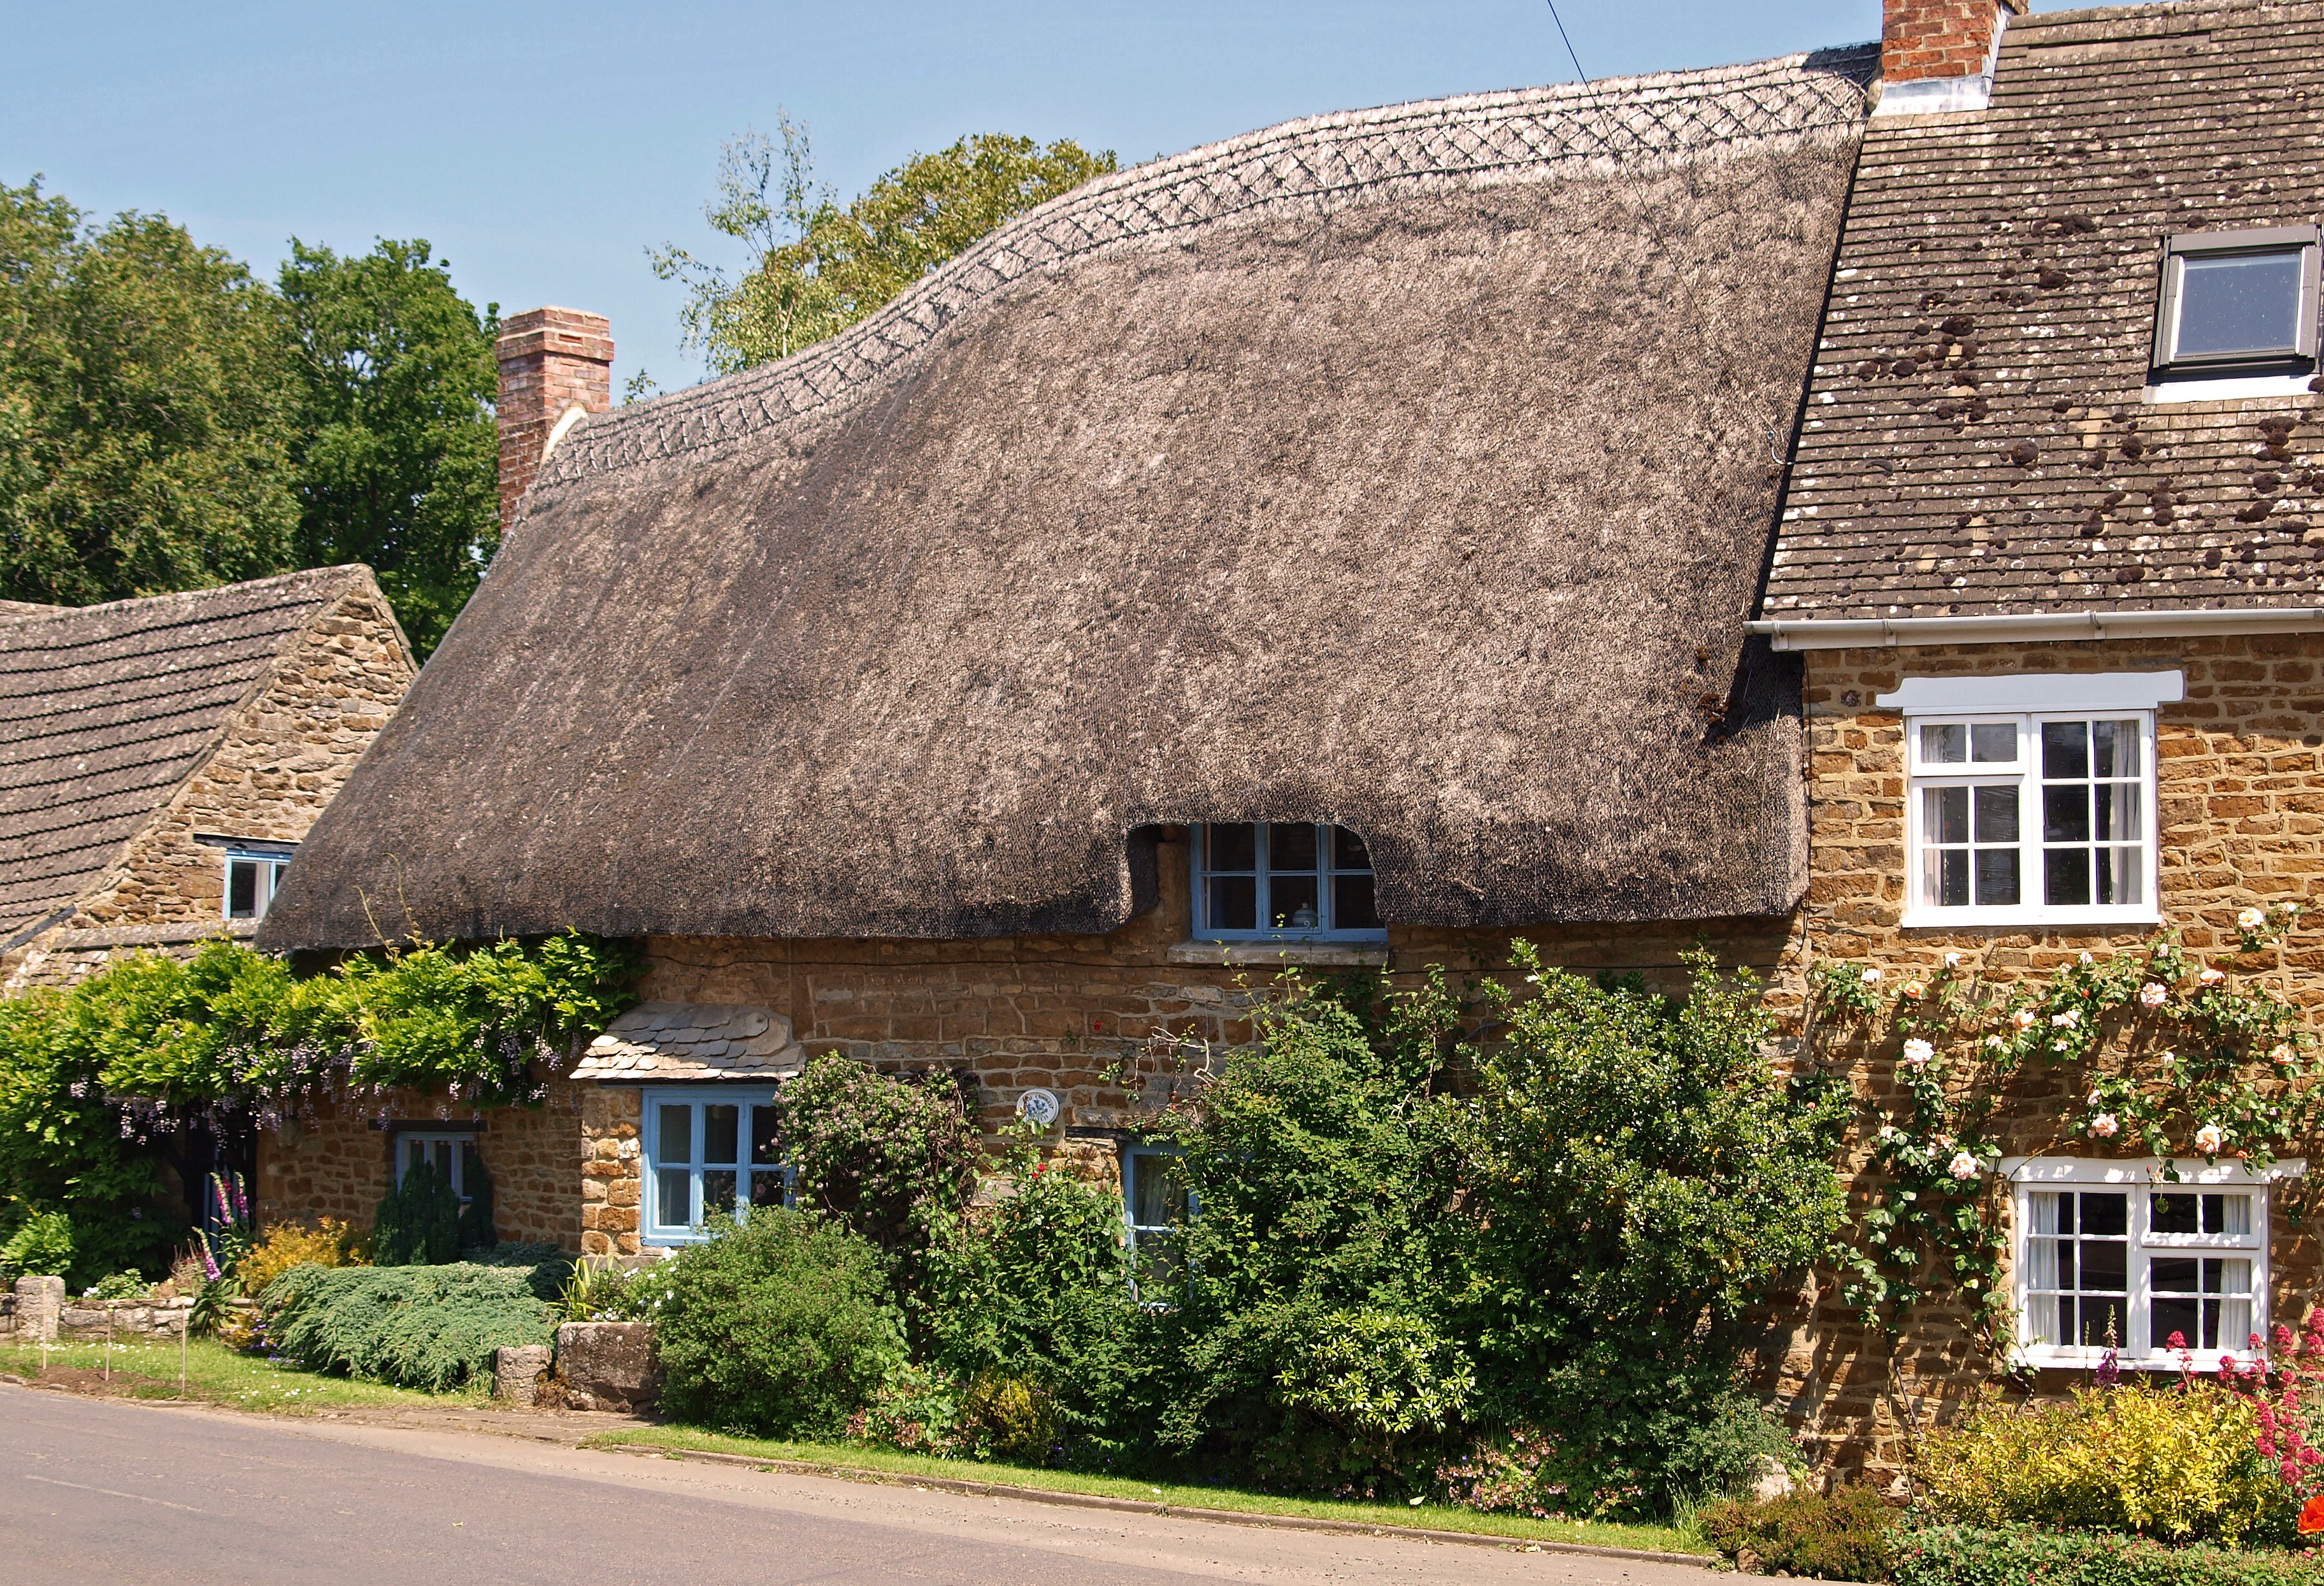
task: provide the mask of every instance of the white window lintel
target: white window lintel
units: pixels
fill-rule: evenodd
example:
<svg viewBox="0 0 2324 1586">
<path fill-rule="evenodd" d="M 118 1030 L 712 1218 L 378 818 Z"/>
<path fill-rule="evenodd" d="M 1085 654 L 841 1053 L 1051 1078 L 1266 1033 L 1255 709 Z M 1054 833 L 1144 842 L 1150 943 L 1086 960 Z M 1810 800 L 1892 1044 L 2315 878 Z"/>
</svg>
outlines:
<svg viewBox="0 0 2324 1586">
<path fill-rule="evenodd" d="M 2175 1187 L 2164 1178 L 2160 1158 L 2110 1160 L 2040 1157 L 2010 1157 L 1999 1162 L 1999 1172 L 2010 1183 L 2029 1185 L 2154 1185 Z M 2262 1186 L 2278 1181 L 2304 1176 L 2307 1165 L 2303 1157 L 2280 1158 L 2263 1172 L 2236 1159 L 2180 1158 L 2174 1161 L 2179 1185 L 2200 1186 L 2221 1185 Z"/>
<path fill-rule="evenodd" d="M 2064 714 L 2148 711 L 2185 699 L 2185 673 L 2176 670 L 2089 674 L 2018 673 L 1947 678 L 1906 678 L 1895 691 L 1876 696 L 1875 705 L 1908 715 Z"/>
</svg>

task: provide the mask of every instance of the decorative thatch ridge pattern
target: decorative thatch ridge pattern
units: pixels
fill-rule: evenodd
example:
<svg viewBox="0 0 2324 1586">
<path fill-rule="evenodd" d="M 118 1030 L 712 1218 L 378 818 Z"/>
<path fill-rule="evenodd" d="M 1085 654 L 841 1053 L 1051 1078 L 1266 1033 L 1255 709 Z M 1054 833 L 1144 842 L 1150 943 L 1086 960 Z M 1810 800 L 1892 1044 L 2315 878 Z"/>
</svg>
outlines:
<svg viewBox="0 0 2324 1586">
<path fill-rule="evenodd" d="M 1389 926 L 1490 927 L 1780 915 L 1802 895 L 1805 849 L 1796 668 L 1745 639 L 1864 115 L 1858 51 L 1756 67 L 1419 106 L 1299 124 L 1128 174 L 1028 216 L 833 346 L 579 426 L 528 494 L 521 522 L 407 699 L 309 837 L 259 935 L 268 947 L 352 947 L 384 930 L 466 939 L 579 928 L 611 936 L 934 938 L 1110 932 L 1157 900 L 1158 832 L 1199 821 L 1334 821 L 1365 837 Z"/>
<path fill-rule="evenodd" d="M 1386 198 L 1449 180 L 1538 180 L 1597 165 L 1627 167 L 1812 131 L 1852 132 L 1864 122 L 1864 88 L 1877 69 L 1878 48 L 1868 45 L 1715 69 L 1484 94 L 1298 120 L 1119 172 L 1066 194 L 1001 229 L 852 329 L 779 363 L 583 420 L 542 466 L 535 488 L 553 486 L 590 474 L 724 447 L 836 406 L 874 383 L 979 303 L 1031 274 L 1116 245 L 1167 239 L 1173 233 L 1271 208 Z"/>
</svg>

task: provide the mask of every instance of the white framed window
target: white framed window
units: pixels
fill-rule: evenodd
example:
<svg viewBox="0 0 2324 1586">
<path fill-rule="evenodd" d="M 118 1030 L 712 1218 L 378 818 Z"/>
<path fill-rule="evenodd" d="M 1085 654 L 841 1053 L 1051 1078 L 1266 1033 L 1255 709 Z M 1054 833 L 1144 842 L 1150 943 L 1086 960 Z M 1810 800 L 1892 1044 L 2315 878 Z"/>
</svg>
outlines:
<svg viewBox="0 0 2324 1586">
<path fill-rule="evenodd" d="M 2006 1161 L 2002 1167 L 2013 1182 L 2014 1259 L 2018 1344 L 2029 1364 L 2070 1367 L 2095 1366 L 2112 1347 L 2124 1365 L 2176 1369 L 2181 1354 L 2169 1342 L 2176 1334 L 2200 1366 L 2215 1368 L 2224 1354 L 2250 1359 L 2249 1337 L 2267 1332 L 2269 1180 L 2234 1163 L 2177 1162 L 2178 1182 L 2165 1180 L 2159 1162 L 2044 1158 Z M 2296 1176 L 2305 1163 L 2290 1159 L 2277 1164 L 2274 1176 Z"/>
<path fill-rule="evenodd" d="M 779 1115 L 772 1089 L 700 1086 L 643 1092 L 644 1183 L 641 1196 L 642 1242 L 672 1245 L 700 1240 L 715 1219 L 745 1220 L 752 1206 L 789 1204 L 795 1173 L 783 1159 Z"/>
<path fill-rule="evenodd" d="M 1371 860 L 1363 839 L 1349 829 L 1326 823 L 1207 823 L 1194 827 L 1194 936 L 1205 940 L 1386 940 L 1387 931 L 1377 912 Z"/>
<path fill-rule="evenodd" d="M 395 1147 L 395 1181 L 399 1189 L 410 1170 L 424 1161 L 449 1182 L 456 1196 L 466 1204 L 484 1175 L 477 1139 L 473 1131 L 413 1131 L 399 1133 Z"/>
<path fill-rule="evenodd" d="M 2158 921 L 2154 708 L 2184 694 L 2181 673 L 2080 677 L 1914 679 L 1877 701 L 1904 711 L 1907 770 L 1906 926 L 2153 923 Z"/>
<path fill-rule="evenodd" d="M 224 892 L 225 917 L 230 920 L 263 920 L 292 855 L 287 844 L 279 851 L 228 846 L 225 853 L 226 879 Z"/>
<path fill-rule="evenodd" d="M 2312 224 L 2268 229 L 2189 233 L 2172 235 L 2164 243 L 2152 366 L 2159 373 L 2218 376 L 2313 365 L 2317 348 L 2319 232 Z"/>
<path fill-rule="evenodd" d="M 1139 1272 L 1167 1281 L 1176 1271 L 1176 1254 L 1173 1235 L 1194 1215 L 1194 1201 L 1189 1191 L 1170 1177 L 1167 1164 L 1177 1153 L 1168 1147 L 1133 1145 L 1124 1148 L 1120 1163 L 1127 1242 L 1132 1258 L 1133 1288 Z"/>
</svg>

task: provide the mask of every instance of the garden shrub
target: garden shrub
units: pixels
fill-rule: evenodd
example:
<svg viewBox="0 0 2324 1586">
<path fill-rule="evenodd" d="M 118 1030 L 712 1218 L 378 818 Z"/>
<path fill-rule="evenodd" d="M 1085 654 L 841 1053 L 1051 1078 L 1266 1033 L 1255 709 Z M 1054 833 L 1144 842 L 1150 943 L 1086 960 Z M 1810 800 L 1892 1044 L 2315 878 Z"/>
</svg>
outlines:
<svg viewBox="0 0 2324 1586">
<path fill-rule="evenodd" d="M 1692 986 L 1682 1000 L 1548 970 L 1520 943 L 1521 989 L 1485 982 L 1471 1005 L 1437 977 L 1417 991 L 1367 987 L 1293 999 L 1265 1019 L 1258 1044 L 1213 1060 L 1211 1078 L 1165 1115 L 1179 1171 L 1200 1207 L 1161 1328 L 1166 1381 L 1148 1390 L 1161 1452 L 1360 1495 L 1422 1489 L 1479 1434 L 1541 1427 L 1531 1484 L 1577 1515 L 1653 1514 L 1740 1487 L 1764 1452 L 1794 1459 L 1787 1440 L 1735 1381 L 1754 1304 L 1834 1248 L 1844 1210 L 1831 1157 L 1847 1103 L 1830 1087 L 1777 1077 L 1760 1052 L 1771 1027 L 1752 980 L 1722 981 L 1707 954 L 1692 954 Z M 1358 1378 L 1343 1360 L 1357 1317 L 1385 1352 Z M 1397 1375 L 1420 1415 L 1360 1406 Z M 1327 1410 L 1322 1385 L 1336 1381 L 1351 1395 Z M 1437 1340 L 1424 1370 L 1411 1341 Z"/>
<path fill-rule="evenodd" d="M 2042 1530 L 2029 1526 L 1989 1528 L 1960 1525 L 1932 1525 L 1902 1529 L 1895 1535 L 1890 1579 L 1898 1586 L 2324 1586 L 2324 1557 L 2270 1550 L 2238 1552 L 2206 1543 L 2174 1547 L 2149 1539 L 2100 1532 Z"/>
<path fill-rule="evenodd" d="M 273 1280 L 295 1267 L 304 1265 L 334 1268 L 364 1264 L 358 1251 L 359 1242 L 354 1230 L 343 1221 L 323 1217 L 315 1226 L 288 1221 L 272 1225 L 237 1266 L 234 1276 L 244 1296 L 255 1299 Z"/>
<path fill-rule="evenodd" d="M 134 1271 L 112 1273 L 84 1291 L 82 1297 L 100 1301 L 138 1300 L 146 1297 L 152 1287 L 140 1274 Z"/>
<path fill-rule="evenodd" d="M 1865 1582 L 1887 1580 L 1901 1517 L 1871 1487 L 1850 1484 L 1831 1496 L 1803 1491 L 1760 1502 L 1720 1501 L 1699 1512 L 1697 1523 L 1706 1541 L 1741 1566 L 1772 1573 L 1779 1569 L 1804 1577 Z"/>
<path fill-rule="evenodd" d="M 262 1314 L 272 1349 L 304 1368 L 441 1393 L 490 1374 L 499 1347 L 549 1343 L 558 1320 L 553 1306 L 535 1293 L 529 1270 L 462 1263 L 446 1266 L 330 1268 L 311 1265 L 295 1267 L 271 1283 L 261 1296 Z"/>
<path fill-rule="evenodd" d="M 883 1074 L 835 1052 L 816 1058 L 779 1093 L 785 1149 L 796 1175 L 794 1191 L 798 1206 L 835 1219 L 883 1252 L 917 1332 L 921 1323 L 937 1249 L 956 1233 L 975 1192 L 983 1159 L 970 1095 L 959 1076 L 936 1069 L 915 1077 Z"/>
<path fill-rule="evenodd" d="M 888 1298 L 886 1264 L 879 1249 L 834 1222 L 783 1208 L 760 1207 L 742 1224 L 722 1229 L 662 1265 L 668 1289 L 655 1315 L 656 1350 L 666 1374 L 660 1406 L 674 1416 L 727 1430 L 766 1436 L 836 1436 L 903 1357 L 899 1322 Z"/>
<path fill-rule="evenodd" d="M 71 1268 L 75 1247 L 75 1231 L 70 1219 L 63 1212 L 52 1211 L 27 1216 L 0 1244 L 0 1274 L 7 1277 L 62 1276 Z"/>
<path fill-rule="evenodd" d="M 2017 1523 L 2151 1535 L 2174 1543 L 2212 1539 L 2228 1545 L 2288 1532 L 2297 1502 L 2258 1452 L 2255 1408 L 2249 1400 L 2207 1382 L 2158 1388 L 2142 1379 L 2116 1388 L 2076 1389 L 2068 1403 L 2020 1408 L 2003 1404 L 1981 1406 L 1959 1425 L 1925 1440 L 1915 1462 L 1932 1508 L 1944 1518 L 1984 1526 Z"/>
<path fill-rule="evenodd" d="M 460 1259 L 460 1205 L 447 1176 L 438 1173 L 433 1164 L 423 1160 L 407 1168 L 401 1182 L 382 1199 L 375 1212 L 373 1238 L 373 1261 L 375 1266 L 443 1265 Z"/>
</svg>

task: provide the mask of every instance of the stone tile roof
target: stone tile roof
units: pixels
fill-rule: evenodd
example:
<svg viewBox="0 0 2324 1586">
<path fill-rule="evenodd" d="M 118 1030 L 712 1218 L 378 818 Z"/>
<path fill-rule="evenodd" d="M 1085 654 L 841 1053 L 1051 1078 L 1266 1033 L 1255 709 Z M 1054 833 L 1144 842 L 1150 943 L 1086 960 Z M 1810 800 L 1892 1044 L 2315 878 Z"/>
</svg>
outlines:
<svg viewBox="0 0 2324 1586">
<path fill-rule="evenodd" d="M 308 571 L 209 589 L 80 607 L 0 614 L 0 945 L 68 908 L 102 875 L 122 848 L 212 752 L 235 708 L 263 686 L 276 658 L 310 617 L 369 574 L 357 567 Z"/>
<path fill-rule="evenodd" d="M 588 1047 L 570 1074 L 576 1081 L 645 1082 L 788 1078 L 803 1070 L 806 1056 L 788 1020 L 763 1007 L 647 1001 L 619 1017 Z"/>
<path fill-rule="evenodd" d="M 2314 395 L 2166 405 L 2144 401 L 2163 240 L 2172 232 L 2313 222 L 2324 180 L 2324 94 L 2314 70 L 2324 51 L 2324 4 L 2246 1 L 2047 14 L 2010 23 L 1990 110 L 1981 114 L 1874 120 L 1865 139 L 1762 613 L 1769 619 L 1923 617 L 2316 604 L 2324 549 L 2310 516 L 2324 502 L 2324 443 Z"/>
</svg>

